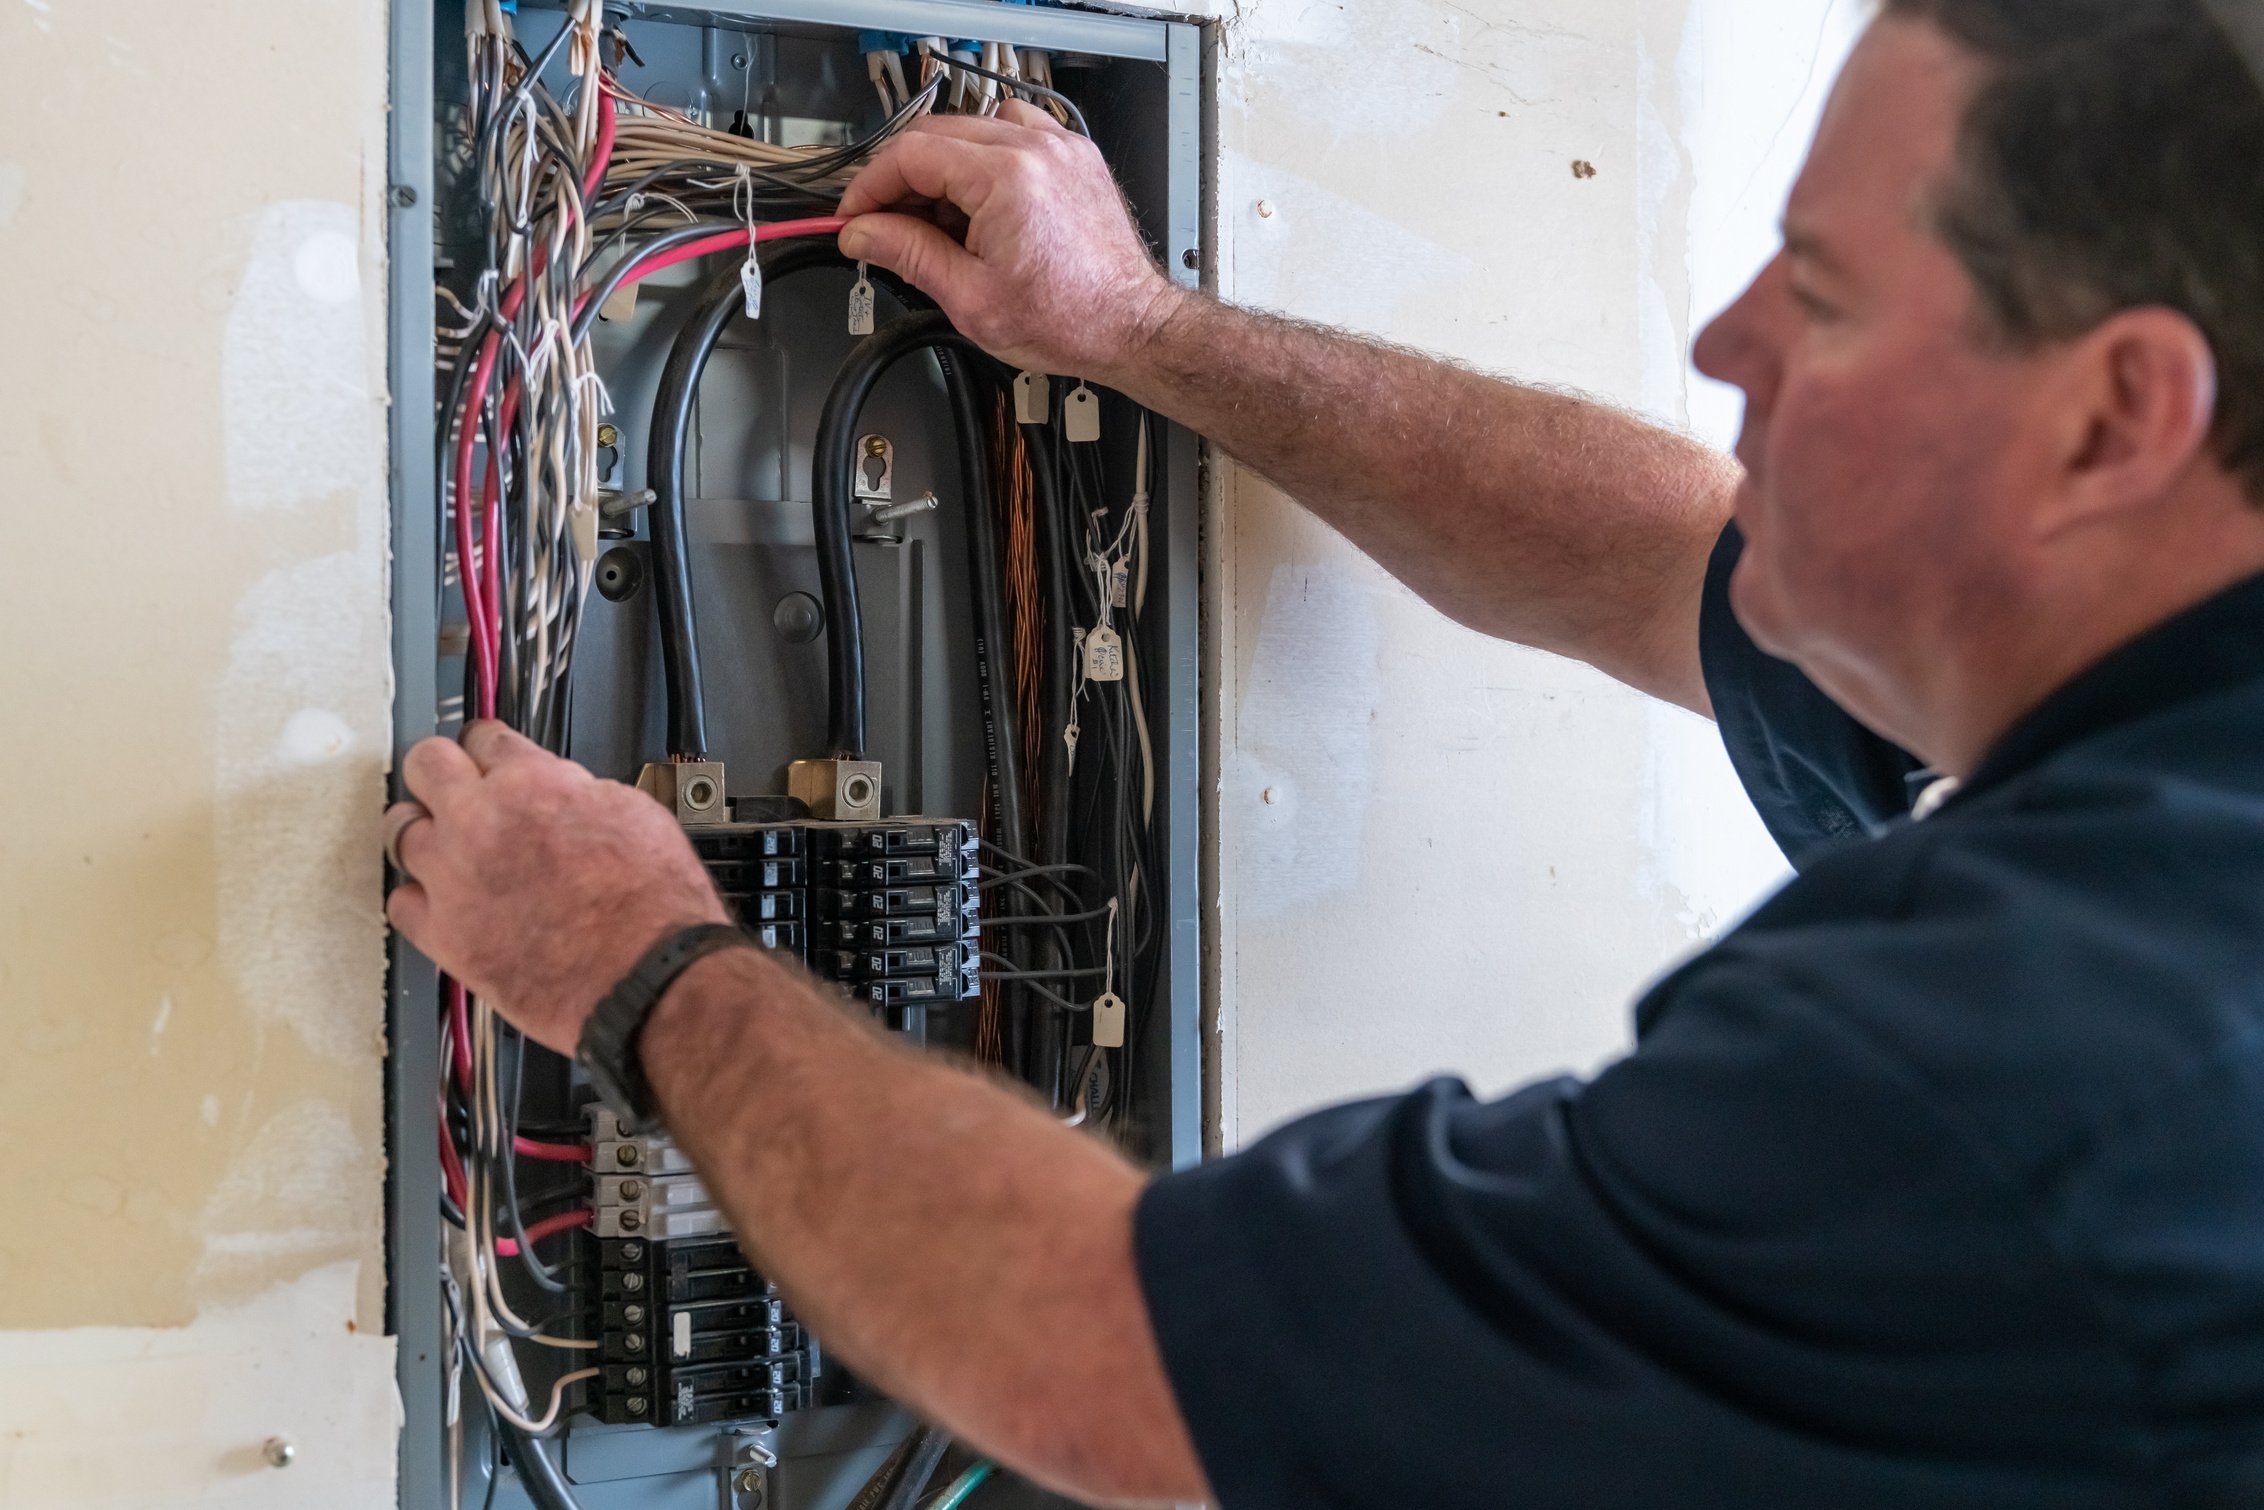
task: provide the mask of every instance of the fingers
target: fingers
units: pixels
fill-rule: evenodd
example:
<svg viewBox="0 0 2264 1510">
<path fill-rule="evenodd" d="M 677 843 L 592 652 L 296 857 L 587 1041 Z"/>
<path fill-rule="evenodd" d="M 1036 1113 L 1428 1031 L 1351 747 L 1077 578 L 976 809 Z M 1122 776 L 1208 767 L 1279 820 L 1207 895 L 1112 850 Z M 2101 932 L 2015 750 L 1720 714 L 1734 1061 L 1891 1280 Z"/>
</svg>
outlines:
<svg viewBox="0 0 2264 1510">
<path fill-rule="evenodd" d="M 1019 127 L 1063 133 L 1068 131 L 1051 112 L 1032 102 L 1015 96 L 1002 102 L 996 120 L 1001 120 Z"/>
<path fill-rule="evenodd" d="M 395 804 L 386 811 L 383 821 L 384 848 L 395 868 L 408 878 L 418 875 L 414 856 L 432 842 L 432 812 L 420 801 L 406 801 Z"/>
<path fill-rule="evenodd" d="M 841 202 L 839 213 L 847 219 L 889 208 L 907 199 L 948 200 L 972 216 L 994 191 L 1004 155 L 995 150 L 995 144 L 968 140 L 936 130 L 916 129 L 903 134 L 881 151 L 853 180 Z"/>
<path fill-rule="evenodd" d="M 876 263 L 891 270 L 937 299 L 950 312 L 968 283 L 980 270 L 980 261 L 936 225 L 909 215 L 871 212 L 851 221 L 840 234 L 840 247 L 844 257 Z"/>
<path fill-rule="evenodd" d="M 972 115 L 930 115 L 906 131 L 905 136 L 917 131 L 979 143 L 1010 145 L 1023 136 L 1027 123 L 1005 118 L 1001 116 L 991 117 Z"/>
<path fill-rule="evenodd" d="M 497 720 L 480 720 L 467 723 L 459 740 L 464 751 L 482 774 L 492 772 L 500 765 L 547 754 L 537 745 Z"/>
<path fill-rule="evenodd" d="M 405 789 L 435 813 L 445 811 L 478 783 L 482 771 L 469 754 L 456 743 L 444 738 L 435 737 L 423 740 L 411 748 L 402 762 L 402 778 Z"/>
<path fill-rule="evenodd" d="M 386 914 L 391 925 L 421 951 L 430 954 L 425 942 L 425 928 L 430 918 L 429 898 L 421 885 L 412 881 L 396 886 L 386 899 Z"/>
</svg>

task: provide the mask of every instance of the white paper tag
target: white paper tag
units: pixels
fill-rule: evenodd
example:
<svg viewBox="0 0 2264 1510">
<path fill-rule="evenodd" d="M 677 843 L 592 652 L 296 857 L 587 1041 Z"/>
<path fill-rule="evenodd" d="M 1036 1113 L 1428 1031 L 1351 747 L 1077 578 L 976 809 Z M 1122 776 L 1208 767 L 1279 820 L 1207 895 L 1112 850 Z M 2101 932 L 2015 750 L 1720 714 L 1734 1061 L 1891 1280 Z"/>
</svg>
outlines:
<svg viewBox="0 0 2264 1510">
<path fill-rule="evenodd" d="M 1085 636 L 1082 649 L 1085 674 L 1088 680 L 1099 682 L 1114 682 L 1123 680 L 1125 672 L 1121 639 L 1114 629 L 1103 626 L 1092 630 Z"/>
<path fill-rule="evenodd" d="M 635 282 L 624 282 L 599 306 L 599 320 L 611 323 L 623 322 L 633 318 L 636 308 L 639 285 Z"/>
<path fill-rule="evenodd" d="M 1065 429 L 1068 440 L 1074 443 L 1098 442 L 1101 434 L 1099 397 L 1081 381 L 1065 400 Z"/>
<path fill-rule="evenodd" d="M 1112 606 L 1116 608 L 1124 608 L 1128 604 L 1129 563 L 1117 562 L 1112 569 L 1110 580 L 1110 591 Z"/>
<path fill-rule="evenodd" d="M 1111 990 L 1102 994 L 1092 1003 L 1092 1041 L 1096 1048 L 1121 1048 L 1126 1041 L 1128 1012 L 1127 1003 Z"/>
<path fill-rule="evenodd" d="M 848 330 L 851 335 L 861 337 L 871 335 L 875 328 L 875 291 L 867 275 L 867 264 L 861 261 L 858 265 L 858 280 L 850 292 L 848 312 Z"/>
<path fill-rule="evenodd" d="M 741 280 L 744 296 L 746 317 L 751 320 L 760 319 L 763 296 L 763 280 L 759 262 L 750 243 L 749 253 L 741 267 Z"/>
<path fill-rule="evenodd" d="M 1013 384 L 1017 424 L 1040 425 L 1048 422 L 1050 402 L 1050 383 L 1045 375 L 1032 371 L 1024 371 L 1017 376 Z"/>
</svg>

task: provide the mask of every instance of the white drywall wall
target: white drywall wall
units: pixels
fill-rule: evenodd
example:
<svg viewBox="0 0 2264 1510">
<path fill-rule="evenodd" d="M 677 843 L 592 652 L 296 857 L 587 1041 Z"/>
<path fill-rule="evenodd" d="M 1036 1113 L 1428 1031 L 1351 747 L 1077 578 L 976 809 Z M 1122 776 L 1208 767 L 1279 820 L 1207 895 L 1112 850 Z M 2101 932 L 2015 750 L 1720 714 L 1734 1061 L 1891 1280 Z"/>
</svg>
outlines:
<svg viewBox="0 0 2264 1510">
<path fill-rule="evenodd" d="M 1484 640 L 1437 617 L 1292 502 L 1251 475 L 1226 471 L 1213 544 L 1211 682 L 1217 751 L 1214 1094 L 1219 1140 L 1232 1147 L 1309 1105 L 1454 1070 L 1490 1091 L 1554 1070 L 1591 1068 L 1626 1046 L 1631 1000 L 1648 978 L 1722 929 L 1782 876 L 1782 861 L 1742 799 L 1711 727 L 1563 661 Z M 1686 354 L 1702 319 L 1730 299 L 1772 250 L 1775 221 L 1833 72 L 1865 16 L 1860 0 L 1244 0 L 1220 8 L 1220 287 L 1229 297 L 1379 334 L 1516 376 L 1588 391 L 1727 444 L 1739 402 L 1692 377 Z"/>
<path fill-rule="evenodd" d="M 384 0 L 309 5 L 278 0 L 0 0 L 0 456 L 13 571 L 0 610 L 0 1146 L 9 1150 L 6 1221 L 0 1224 L 0 1508 L 22 1510 L 392 1506 L 396 1416 L 381 1260 L 383 955 L 376 834 L 389 732 L 382 210 L 387 66 Z M 262 1457 L 269 1438 L 289 1439 L 296 1459 L 279 1471 Z"/>
</svg>

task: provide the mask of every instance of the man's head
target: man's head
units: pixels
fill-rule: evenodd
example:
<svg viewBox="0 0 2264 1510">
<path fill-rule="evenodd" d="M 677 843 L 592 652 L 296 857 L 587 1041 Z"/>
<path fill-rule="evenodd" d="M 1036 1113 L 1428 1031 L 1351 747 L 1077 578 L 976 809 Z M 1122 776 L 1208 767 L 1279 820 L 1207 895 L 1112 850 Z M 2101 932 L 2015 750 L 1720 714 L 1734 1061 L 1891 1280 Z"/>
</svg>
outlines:
<svg viewBox="0 0 2264 1510">
<path fill-rule="evenodd" d="M 1854 711 L 1948 769 L 1966 769 L 2015 716 L 2104 651 L 2264 563 L 2264 92 L 2199 0 L 1891 0 L 1848 64 L 1786 213 L 1786 250 L 1699 342 L 1700 367 L 1745 389 L 1750 403 L 1740 454 L 1751 474 L 1738 508 L 1750 545 L 1733 588 L 1740 616 L 1766 647 L 1795 659 Z"/>
</svg>

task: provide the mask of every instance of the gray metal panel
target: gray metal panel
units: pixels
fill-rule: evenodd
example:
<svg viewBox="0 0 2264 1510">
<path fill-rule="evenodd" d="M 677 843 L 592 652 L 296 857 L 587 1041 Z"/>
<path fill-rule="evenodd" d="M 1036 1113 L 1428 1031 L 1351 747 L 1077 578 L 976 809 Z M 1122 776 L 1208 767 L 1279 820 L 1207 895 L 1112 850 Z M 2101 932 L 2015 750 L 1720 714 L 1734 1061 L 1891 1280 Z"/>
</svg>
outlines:
<svg viewBox="0 0 2264 1510">
<path fill-rule="evenodd" d="M 437 728 L 440 530 L 433 453 L 433 222 L 435 0 L 392 0 L 391 181 L 416 196 L 389 214 L 396 755 Z M 1153 1149 L 1177 1166 L 1193 1162 L 1201 1150 L 1199 857 L 1201 816 L 1199 719 L 1200 442 L 1170 426 L 1158 502 L 1164 727 L 1159 744 L 1159 838 L 1169 876 L 1163 1011 L 1144 1040 L 1167 1111 Z M 971 0 L 721 0 L 701 8 L 637 7 L 636 14 L 695 22 L 716 16 L 975 37 L 1166 66 L 1154 73 L 1118 64 L 1147 116 L 1164 93 L 1164 161 L 1141 164 L 1143 218 L 1181 283 L 1199 281 L 1184 253 L 1203 250 L 1201 30 L 1184 24 Z M 437 1079 L 437 983 L 431 964 L 395 941 L 390 993 L 392 1049 L 388 1065 L 392 1176 L 388 1191 L 389 1320 L 400 1341 L 400 1504 L 419 1510 L 445 1505 L 439 1298 L 432 1276 L 439 1246 L 437 1146 L 429 1089 Z M 590 1487 L 589 1508 L 714 1504 L 714 1476 L 670 1467 L 658 1451 L 648 1473 Z M 949 739 L 939 702 L 925 702 L 929 799 L 965 779 L 956 769 L 929 765 Z M 940 591 L 906 616 L 949 645 L 964 638 L 956 627 L 936 635 L 937 605 L 957 600 Z M 928 570 L 940 584 L 957 576 L 955 549 L 939 539 Z M 498 1505 L 524 1503 L 507 1482 Z M 484 1450 L 475 1435 L 465 1443 L 468 1458 Z M 998 1493 L 1020 1504 L 1012 1485 Z"/>
<path fill-rule="evenodd" d="M 434 415 L 433 258 L 433 18 L 430 0 L 392 0 L 388 191 L 391 568 L 395 695 L 393 723 L 396 796 L 401 752 L 435 730 L 438 695 L 434 646 L 438 630 L 437 534 Z M 397 1339 L 397 1377 L 404 1414 L 397 1445 L 400 1503 L 419 1508 L 446 1504 L 443 1484 L 441 1302 L 436 1277 L 439 1250 L 438 1147 L 432 1088 L 437 1082 L 437 980 L 433 966 L 395 935 L 390 941 L 388 1094 L 388 1329 Z"/>
<path fill-rule="evenodd" d="M 1136 18 L 983 0 L 710 0 L 697 6 L 631 4 L 621 7 L 633 18 L 694 22 L 715 17 L 735 17 L 1001 42 L 1017 46 L 1156 62 L 1166 62 L 1167 44 L 1159 23 Z"/>
<path fill-rule="evenodd" d="M 1166 963 L 1170 1080 L 1169 1152 L 1173 1167 L 1188 1167 L 1202 1158 L 1200 853 L 1201 801 L 1200 642 L 1201 442 L 1191 431 L 1172 425 L 1165 454 L 1168 483 L 1165 624 L 1166 675 L 1163 749 L 1166 831 L 1164 837 L 1170 941 Z M 1165 247 L 1174 277 L 1191 287 L 1199 282 L 1203 256 L 1202 37 L 1196 26 L 1174 23 L 1164 28 L 1168 42 L 1167 211 L 1172 233 Z M 1172 252 L 1198 251 L 1194 269 Z"/>
</svg>

